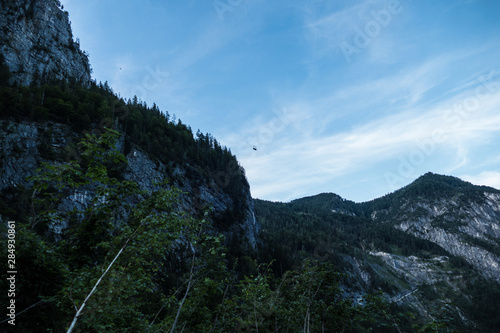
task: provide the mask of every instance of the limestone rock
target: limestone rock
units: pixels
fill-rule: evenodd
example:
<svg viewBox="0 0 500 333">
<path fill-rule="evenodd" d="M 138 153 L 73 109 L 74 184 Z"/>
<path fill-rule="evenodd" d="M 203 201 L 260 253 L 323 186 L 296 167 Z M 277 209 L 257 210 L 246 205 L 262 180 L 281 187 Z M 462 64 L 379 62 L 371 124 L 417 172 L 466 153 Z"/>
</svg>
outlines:
<svg viewBox="0 0 500 333">
<path fill-rule="evenodd" d="M 81 82 L 85 83 L 90 81 L 91 70 L 88 57 L 80 48 L 78 41 L 73 39 L 68 12 L 64 11 L 58 0 L 3 0 L 0 9 L 0 52 L 4 56 L 6 63 L 13 75 L 12 81 L 22 85 L 28 85 L 34 81 L 42 79 L 66 79 L 73 78 Z"/>
</svg>

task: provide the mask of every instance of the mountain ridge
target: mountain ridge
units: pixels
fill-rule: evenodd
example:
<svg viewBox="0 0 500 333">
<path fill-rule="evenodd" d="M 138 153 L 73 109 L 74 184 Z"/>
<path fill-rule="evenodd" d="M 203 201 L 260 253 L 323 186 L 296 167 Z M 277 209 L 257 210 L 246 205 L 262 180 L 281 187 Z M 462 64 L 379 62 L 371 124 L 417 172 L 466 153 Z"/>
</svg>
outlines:
<svg viewBox="0 0 500 333">
<path fill-rule="evenodd" d="M 410 184 L 394 192 L 367 202 L 355 203 L 332 193 L 323 193 L 281 204 L 255 199 L 256 214 L 262 228 L 261 237 L 264 243 L 261 256 L 277 258 L 276 271 L 284 271 L 304 258 L 310 257 L 331 262 L 348 277 L 344 282 L 352 297 L 374 289 L 381 288 L 391 303 L 409 307 L 424 317 L 431 313 L 438 318 L 447 318 L 451 327 L 466 332 L 476 332 L 479 326 L 484 331 L 493 331 L 500 323 L 485 318 L 484 312 L 494 317 L 500 315 L 500 307 L 495 305 L 494 298 L 500 295 L 500 191 L 491 187 L 474 185 L 456 177 L 426 173 Z M 487 297 L 488 308 L 471 300 Z M 484 287 L 490 294 L 484 295 Z"/>
<path fill-rule="evenodd" d="M 353 201 L 348 198 L 345 198 L 334 192 L 322 192 L 317 194 L 309 195 L 291 200 L 284 203 L 296 203 L 322 196 L 326 197 L 329 196 L 339 201 L 344 201 L 351 202 L 358 205 L 361 204 L 366 204 L 388 196 L 392 196 L 396 193 L 400 193 L 404 191 L 408 191 L 421 186 L 430 181 L 436 182 L 443 187 L 454 188 L 464 188 L 468 189 L 475 188 L 482 188 L 487 191 L 500 193 L 500 189 L 485 185 L 476 185 L 461 179 L 459 177 L 435 173 L 429 171 L 423 174 L 410 183 L 392 192 L 369 200 L 357 202 Z M 256 198 L 261 200 L 268 201 L 264 199 Z M 273 201 L 277 203 L 281 201 Z"/>
</svg>

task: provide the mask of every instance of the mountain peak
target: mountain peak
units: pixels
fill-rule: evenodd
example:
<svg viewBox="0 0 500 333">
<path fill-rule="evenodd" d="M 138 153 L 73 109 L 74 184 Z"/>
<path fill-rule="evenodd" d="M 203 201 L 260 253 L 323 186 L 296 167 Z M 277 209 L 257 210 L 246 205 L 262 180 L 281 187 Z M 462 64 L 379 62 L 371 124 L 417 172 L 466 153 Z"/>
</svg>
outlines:
<svg viewBox="0 0 500 333">
<path fill-rule="evenodd" d="M 357 212 L 356 205 L 353 201 L 347 200 L 338 195 L 334 193 L 321 193 L 316 195 L 302 198 L 291 201 L 289 205 L 295 209 L 310 209 L 318 212 L 320 211 L 335 212 L 350 215 L 356 214 Z"/>
<path fill-rule="evenodd" d="M 459 192 L 476 192 L 481 193 L 486 191 L 498 193 L 499 191 L 491 187 L 474 185 L 457 177 L 437 174 L 430 172 L 426 173 L 407 186 L 400 190 L 406 194 L 404 195 L 429 197 L 431 198 L 456 194 Z"/>
<path fill-rule="evenodd" d="M 81 82 L 88 83 L 91 79 L 91 70 L 87 54 L 81 50 L 78 40 L 74 41 L 69 19 L 69 13 L 63 10 L 59 0 L 33 0 L 29 1 L 19 0 L 2 1 L 0 9 L 0 52 L 4 57 L 7 65 L 12 75 L 11 81 L 23 85 L 28 85 L 38 80 L 61 79 L 66 80 L 71 78 Z"/>
</svg>

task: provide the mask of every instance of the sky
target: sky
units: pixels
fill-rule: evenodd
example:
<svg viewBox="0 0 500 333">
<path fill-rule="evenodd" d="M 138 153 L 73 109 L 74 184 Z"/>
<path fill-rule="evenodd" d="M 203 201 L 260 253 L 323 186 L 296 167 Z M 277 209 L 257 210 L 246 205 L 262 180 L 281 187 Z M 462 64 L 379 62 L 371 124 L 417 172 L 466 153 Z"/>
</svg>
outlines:
<svg viewBox="0 0 500 333">
<path fill-rule="evenodd" d="M 69 14 L 75 38 L 79 38 L 81 48 L 89 53 L 94 79 L 108 83 L 117 94 L 126 99 L 136 96 L 150 106 L 154 103 L 196 131 L 210 133 L 233 153 L 245 170 L 254 198 L 283 202 L 324 192 L 332 192 L 355 202 L 368 201 L 399 189 L 427 172 L 456 176 L 474 184 L 500 187 L 500 1 L 488 0 L 354 0 L 350 1 L 248 0 L 60 0 Z"/>
</svg>

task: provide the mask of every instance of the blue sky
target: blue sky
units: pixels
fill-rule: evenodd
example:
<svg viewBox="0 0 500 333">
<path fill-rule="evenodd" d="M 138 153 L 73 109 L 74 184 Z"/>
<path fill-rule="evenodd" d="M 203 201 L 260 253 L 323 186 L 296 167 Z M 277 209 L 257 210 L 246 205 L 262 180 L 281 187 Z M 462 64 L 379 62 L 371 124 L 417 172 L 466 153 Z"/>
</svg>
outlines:
<svg viewBox="0 0 500 333">
<path fill-rule="evenodd" d="M 149 105 L 155 103 L 164 111 L 174 114 L 194 130 L 212 134 L 235 154 L 246 171 L 253 197 L 277 201 L 286 201 L 323 192 L 334 192 L 345 198 L 359 202 L 376 198 L 406 185 L 428 171 L 456 176 L 474 183 L 500 187 L 500 2 L 491 0 L 443 1 L 421 0 L 312 1 L 282 0 L 185 0 L 62 0 L 65 10 L 69 11 L 74 35 L 80 39 L 81 48 L 89 53 L 95 80 L 108 82 L 115 92 L 126 98 L 136 95 Z"/>
</svg>

